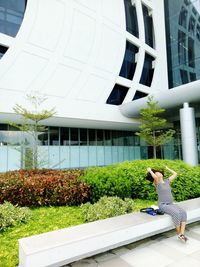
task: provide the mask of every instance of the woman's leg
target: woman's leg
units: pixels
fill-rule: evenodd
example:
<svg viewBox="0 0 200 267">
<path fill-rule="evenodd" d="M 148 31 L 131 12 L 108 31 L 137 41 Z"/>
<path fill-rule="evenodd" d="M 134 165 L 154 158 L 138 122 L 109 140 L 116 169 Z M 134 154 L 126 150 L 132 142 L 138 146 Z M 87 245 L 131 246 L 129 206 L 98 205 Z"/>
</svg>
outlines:
<svg viewBox="0 0 200 267">
<path fill-rule="evenodd" d="M 185 233 L 186 222 L 181 222 L 180 229 L 179 235 L 180 234 L 184 235 Z"/>
</svg>

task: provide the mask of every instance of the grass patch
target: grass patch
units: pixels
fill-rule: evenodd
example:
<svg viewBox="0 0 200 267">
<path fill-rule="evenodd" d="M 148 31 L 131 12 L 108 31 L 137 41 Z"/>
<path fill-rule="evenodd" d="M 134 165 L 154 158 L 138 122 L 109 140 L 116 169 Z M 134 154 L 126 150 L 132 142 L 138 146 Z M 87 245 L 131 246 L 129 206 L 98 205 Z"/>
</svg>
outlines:
<svg viewBox="0 0 200 267">
<path fill-rule="evenodd" d="M 13 227 L 8 228 L 5 232 L 0 232 L 0 267 L 14 267 L 18 265 L 18 239 L 29 236 L 39 234 L 46 232 L 77 225 L 84 223 L 82 211 L 80 206 L 74 207 L 70 207 L 67 206 L 63 207 L 44 207 L 32 209 L 32 216 L 30 220 L 25 224 L 20 224 Z M 150 206 L 153 204 L 155 205 L 158 202 L 146 200 L 140 200 L 136 199 L 135 202 L 135 211 L 138 211 L 142 208 Z"/>
</svg>

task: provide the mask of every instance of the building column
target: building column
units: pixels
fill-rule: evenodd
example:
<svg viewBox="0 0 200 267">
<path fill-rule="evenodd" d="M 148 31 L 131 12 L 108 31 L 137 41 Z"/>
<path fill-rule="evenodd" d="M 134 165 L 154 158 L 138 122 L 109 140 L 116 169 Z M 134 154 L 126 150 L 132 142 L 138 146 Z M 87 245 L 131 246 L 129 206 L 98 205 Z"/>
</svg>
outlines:
<svg viewBox="0 0 200 267">
<path fill-rule="evenodd" d="M 198 154 L 197 149 L 196 130 L 194 108 L 189 107 L 189 103 L 184 103 L 182 108 L 180 110 L 180 120 L 181 132 L 182 150 L 183 160 L 187 163 L 193 166 L 199 165 L 198 164 Z"/>
</svg>

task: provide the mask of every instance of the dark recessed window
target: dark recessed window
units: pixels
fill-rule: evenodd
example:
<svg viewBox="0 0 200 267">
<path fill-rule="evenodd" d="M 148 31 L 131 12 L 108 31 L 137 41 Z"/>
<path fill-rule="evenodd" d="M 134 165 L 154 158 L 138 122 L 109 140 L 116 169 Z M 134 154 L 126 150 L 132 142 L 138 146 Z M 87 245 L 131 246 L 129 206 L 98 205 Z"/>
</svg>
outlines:
<svg viewBox="0 0 200 267">
<path fill-rule="evenodd" d="M 188 40 L 188 65 L 193 68 L 195 68 L 195 52 L 194 41 L 193 39 L 189 37 Z"/>
<path fill-rule="evenodd" d="M 187 53 L 186 38 L 186 34 L 183 32 L 179 30 L 178 33 L 178 49 L 179 63 L 182 64 L 186 64 L 187 56 L 186 58 Z"/>
<path fill-rule="evenodd" d="M 70 135 L 71 139 L 70 142 L 71 140 L 70 145 L 74 146 L 72 145 L 76 145 L 75 146 L 79 145 L 79 129 L 77 128 L 71 128 L 70 131 Z"/>
<path fill-rule="evenodd" d="M 9 48 L 1 45 L 0 46 L 0 59 L 1 59 L 8 49 Z"/>
<path fill-rule="evenodd" d="M 196 36 L 199 41 L 200 41 L 200 25 L 197 25 L 196 32 Z"/>
<path fill-rule="evenodd" d="M 196 81 L 197 80 L 196 73 L 192 73 L 188 74 L 190 75 L 190 81 L 193 82 L 191 81 Z"/>
<path fill-rule="evenodd" d="M 146 53 L 145 56 L 145 58 L 143 68 L 142 74 L 140 79 L 140 83 L 142 84 L 150 87 L 152 82 L 154 72 L 154 68 L 153 63 L 155 59 L 153 57 Z"/>
<path fill-rule="evenodd" d="M 185 28 L 187 27 L 187 15 L 188 13 L 186 9 L 184 8 L 186 7 L 182 7 L 181 10 L 179 17 L 179 25 L 180 25 Z"/>
<path fill-rule="evenodd" d="M 194 36 L 195 30 L 195 20 L 193 16 L 191 16 L 189 20 L 189 24 L 188 29 L 189 33 Z"/>
<path fill-rule="evenodd" d="M 49 127 L 49 144 L 55 146 L 56 146 L 60 145 L 59 138 L 59 128 L 57 127 Z"/>
<path fill-rule="evenodd" d="M 127 93 L 129 89 L 129 88 L 126 87 L 121 85 L 115 84 L 115 85 L 109 97 L 106 102 L 107 104 L 118 105 L 122 104 L 123 100 L 124 100 Z"/>
<path fill-rule="evenodd" d="M 193 7 L 192 10 L 193 14 L 196 16 L 198 12 L 197 11 L 195 7 Z"/>
<path fill-rule="evenodd" d="M 140 91 L 136 91 L 136 92 L 133 98 L 133 101 L 147 96 L 148 94 L 145 93 Z"/>
<path fill-rule="evenodd" d="M 87 129 L 80 129 L 80 145 L 83 146 L 87 146 L 88 144 L 88 133 Z"/>
<path fill-rule="evenodd" d="M 0 0 L 0 32 L 10 36 L 15 37 L 21 25 L 23 18 L 26 6 L 26 0 Z"/>
<path fill-rule="evenodd" d="M 186 70 L 184 70 L 180 69 L 180 74 L 182 82 L 182 84 L 185 84 L 189 82 L 188 78 L 188 74 Z"/>
<path fill-rule="evenodd" d="M 60 145 L 67 146 L 69 145 L 70 141 L 69 132 L 69 128 L 61 127 L 60 130 Z"/>
<path fill-rule="evenodd" d="M 139 37 L 138 25 L 137 16 L 136 8 L 134 4 L 133 5 L 132 0 L 124 0 L 125 9 L 126 21 L 126 30 L 132 34 L 137 37 Z"/>
<path fill-rule="evenodd" d="M 154 48 L 154 36 L 153 21 L 151 11 L 149 8 L 144 5 L 142 6 L 143 12 L 144 21 L 145 31 L 145 40 L 146 44 L 147 44 L 153 48 Z"/>
<path fill-rule="evenodd" d="M 126 44 L 126 49 L 122 66 L 120 71 L 119 76 L 132 80 L 135 72 L 136 66 L 136 55 L 138 52 L 138 47 L 137 47 L 131 43 L 127 41 Z"/>
</svg>

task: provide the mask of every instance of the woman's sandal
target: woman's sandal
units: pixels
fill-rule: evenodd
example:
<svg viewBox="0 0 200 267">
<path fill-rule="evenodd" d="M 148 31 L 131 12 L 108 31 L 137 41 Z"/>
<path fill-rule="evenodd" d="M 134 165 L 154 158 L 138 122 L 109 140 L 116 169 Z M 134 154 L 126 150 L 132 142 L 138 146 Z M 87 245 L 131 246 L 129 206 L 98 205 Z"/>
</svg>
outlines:
<svg viewBox="0 0 200 267">
<path fill-rule="evenodd" d="M 178 238 L 183 242 L 187 242 L 188 239 L 185 235 L 181 234 L 177 236 L 179 237 Z"/>
</svg>

